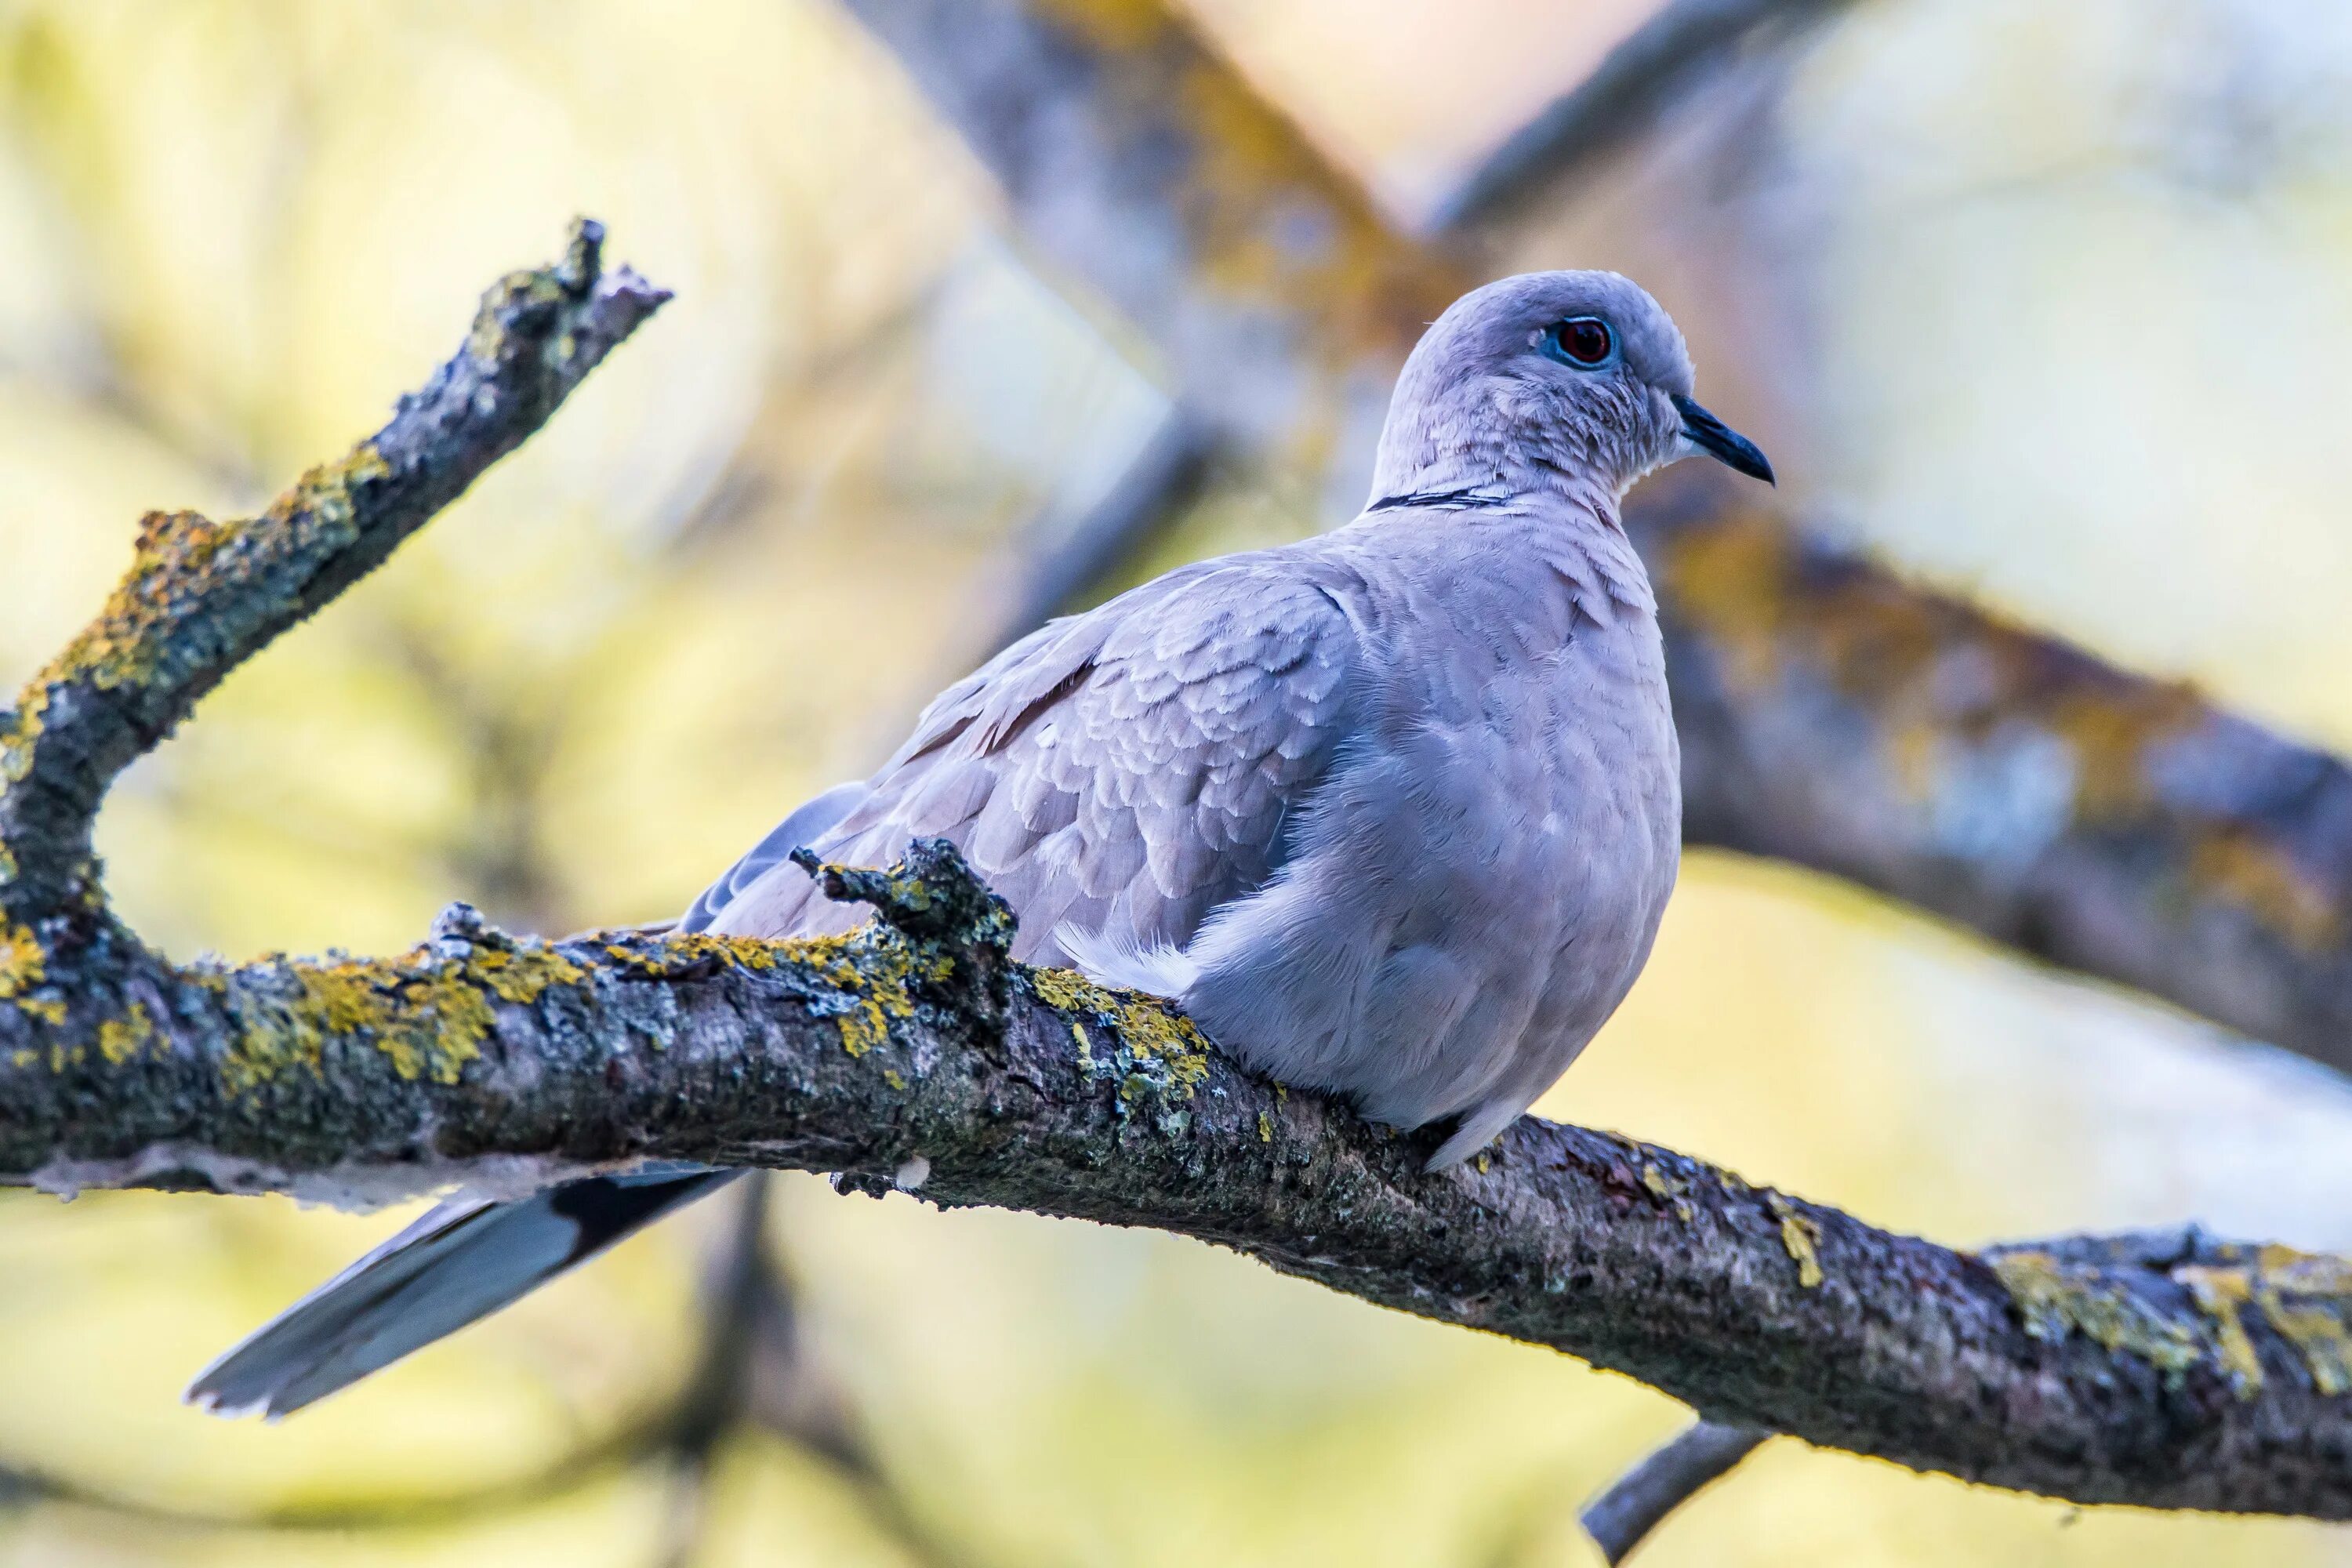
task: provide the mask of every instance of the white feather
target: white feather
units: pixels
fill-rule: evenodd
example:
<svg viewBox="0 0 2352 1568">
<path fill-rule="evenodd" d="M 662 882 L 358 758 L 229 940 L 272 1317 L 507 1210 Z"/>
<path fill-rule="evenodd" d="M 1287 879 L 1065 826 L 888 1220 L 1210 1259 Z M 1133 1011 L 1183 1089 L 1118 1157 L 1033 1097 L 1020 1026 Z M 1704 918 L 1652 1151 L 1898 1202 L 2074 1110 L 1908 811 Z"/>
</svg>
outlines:
<svg viewBox="0 0 2352 1568">
<path fill-rule="evenodd" d="M 1054 938 L 1079 971 L 1100 984 L 1179 1000 L 1199 978 L 1199 966 L 1181 950 L 1162 943 L 1147 948 L 1110 933 L 1085 931 L 1068 922 L 1056 928 Z"/>
</svg>

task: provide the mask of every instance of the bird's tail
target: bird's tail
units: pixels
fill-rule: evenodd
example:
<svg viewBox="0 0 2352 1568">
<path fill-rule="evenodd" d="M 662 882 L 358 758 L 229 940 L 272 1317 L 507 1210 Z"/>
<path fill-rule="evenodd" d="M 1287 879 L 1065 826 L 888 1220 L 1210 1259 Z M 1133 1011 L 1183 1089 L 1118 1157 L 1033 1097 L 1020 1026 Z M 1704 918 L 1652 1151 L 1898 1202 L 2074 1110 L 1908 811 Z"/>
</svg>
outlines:
<svg viewBox="0 0 2352 1568">
<path fill-rule="evenodd" d="M 283 1312 L 206 1368 L 185 1391 L 184 1400 L 225 1417 L 257 1413 L 275 1418 L 298 1410 L 488 1314 L 667 1213 L 715 1189 L 740 1173 L 674 1166 L 666 1169 L 568 1182 L 515 1201 L 464 1200 L 444 1203 Z"/>
</svg>

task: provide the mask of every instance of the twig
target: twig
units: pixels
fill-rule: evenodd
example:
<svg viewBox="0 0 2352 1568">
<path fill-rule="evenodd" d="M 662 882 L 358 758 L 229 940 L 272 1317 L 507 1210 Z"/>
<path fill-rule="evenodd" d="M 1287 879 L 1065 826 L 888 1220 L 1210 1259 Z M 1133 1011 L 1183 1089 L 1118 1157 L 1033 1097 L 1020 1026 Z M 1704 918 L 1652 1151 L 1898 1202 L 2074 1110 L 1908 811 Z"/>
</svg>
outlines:
<svg viewBox="0 0 2352 1568">
<path fill-rule="evenodd" d="M 105 1489 L 23 1465 L 0 1462 L 0 1510 L 40 1505 L 59 1505 L 177 1531 L 205 1532 L 263 1530 L 293 1533 L 342 1534 L 366 1530 L 428 1528 L 468 1523 L 567 1496 L 664 1452 L 670 1438 L 670 1412 L 667 1404 L 623 1425 L 609 1435 L 567 1451 L 539 1469 L 467 1490 L 411 1498 L 281 1503 L 246 1510 L 186 1508 Z"/>
<path fill-rule="evenodd" d="M 23 921 L 33 910 L 49 914 L 98 897 L 89 832 L 100 799 L 119 772 L 168 733 L 226 673 L 381 563 L 396 547 L 547 420 L 572 388 L 668 297 L 626 268 L 601 269 L 602 226 L 585 219 L 575 225 L 565 259 L 552 267 L 513 274 L 487 295 L 467 342 L 421 392 L 402 399 L 390 423 L 341 462 L 310 471 L 261 518 L 220 525 L 194 513 L 152 513 L 143 521 L 134 566 L 98 619 L 26 688 L 14 712 L 0 711 L 0 908 Z"/>
<path fill-rule="evenodd" d="M 1668 1515 L 1730 1470 L 1766 1439 L 1767 1433 L 1701 1421 L 1689 1427 L 1634 1466 L 1585 1508 L 1580 1522 L 1611 1564 L 1622 1563 Z"/>
</svg>

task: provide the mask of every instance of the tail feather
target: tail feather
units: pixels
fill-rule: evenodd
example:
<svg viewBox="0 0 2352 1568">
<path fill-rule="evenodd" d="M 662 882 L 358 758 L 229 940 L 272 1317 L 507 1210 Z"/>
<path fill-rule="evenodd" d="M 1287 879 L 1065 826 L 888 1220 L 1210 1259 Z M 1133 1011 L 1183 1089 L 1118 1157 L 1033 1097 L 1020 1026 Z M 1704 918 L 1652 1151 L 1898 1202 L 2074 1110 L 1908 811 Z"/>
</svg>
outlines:
<svg viewBox="0 0 2352 1568">
<path fill-rule="evenodd" d="M 673 1167 L 665 1170 L 568 1182 L 515 1202 L 461 1200 L 442 1204 L 303 1299 L 219 1358 L 193 1382 L 183 1398 L 224 1417 L 257 1413 L 274 1419 L 303 1407 L 479 1319 L 672 1210 L 709 1193 L 741 1173 Z"/>
</svg>

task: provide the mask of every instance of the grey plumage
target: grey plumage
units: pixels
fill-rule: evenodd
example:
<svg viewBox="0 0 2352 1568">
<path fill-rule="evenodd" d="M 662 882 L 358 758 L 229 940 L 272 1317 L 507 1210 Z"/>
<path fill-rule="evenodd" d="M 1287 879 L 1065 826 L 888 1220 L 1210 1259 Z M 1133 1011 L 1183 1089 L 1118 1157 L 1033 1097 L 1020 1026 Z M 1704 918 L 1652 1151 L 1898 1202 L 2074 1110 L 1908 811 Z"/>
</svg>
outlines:
<svg viewBox="0 0 2352 1568">
<path fill-rule="evenodd" d="M 1400 377 L 1365 513 L 1321 538 L 1185 567 L 1028 636 L 935 700 L 898 752 L 867 780 L 827 792 L 792 815 L 696 900 L 682 928 L 774 938 L 846 929 L 861 911 L 831 902 L 787 856 L 802 844 L 836 864 L 887 864 L 917 836 L 950 838 L 1020 916 L 1016 955 L 1174 996 L 1229 1054 L 1286 1083 L 1347 1095 L 1369 1116 L 1408 1129 L 1452 1120 L 1433 1169 L 1475 1153 L 1557 1079 L 1614 1009 L 1645 961 L 1678 866 L 1679 771 L 1652 588 L 1617 520 L 1622 492 L 1647 471 L 1695 450 L 1769 479 L 1763 455 L 1692 401 L 1692 369 L 1679 332 L 1647 294 L 1615 274 L 1560 272 L 1507 279 L 1464 298 L 1430 329 Z M 425 1220 L 224 1360 L 190 1395 L 226 1405 L 292 1408 L 512 1298 L 613 1236 L 589 1230 L 561 1188 L 529 1201 Z M 658 1208 L 641 1189 L 587 1224 L 634 1227 Z M 683 1202 L 717 1178 L 692 1172 L 659 1190 Z M 457 1247 L 469 1229 L 499 1241 Z"/>
</svg>

